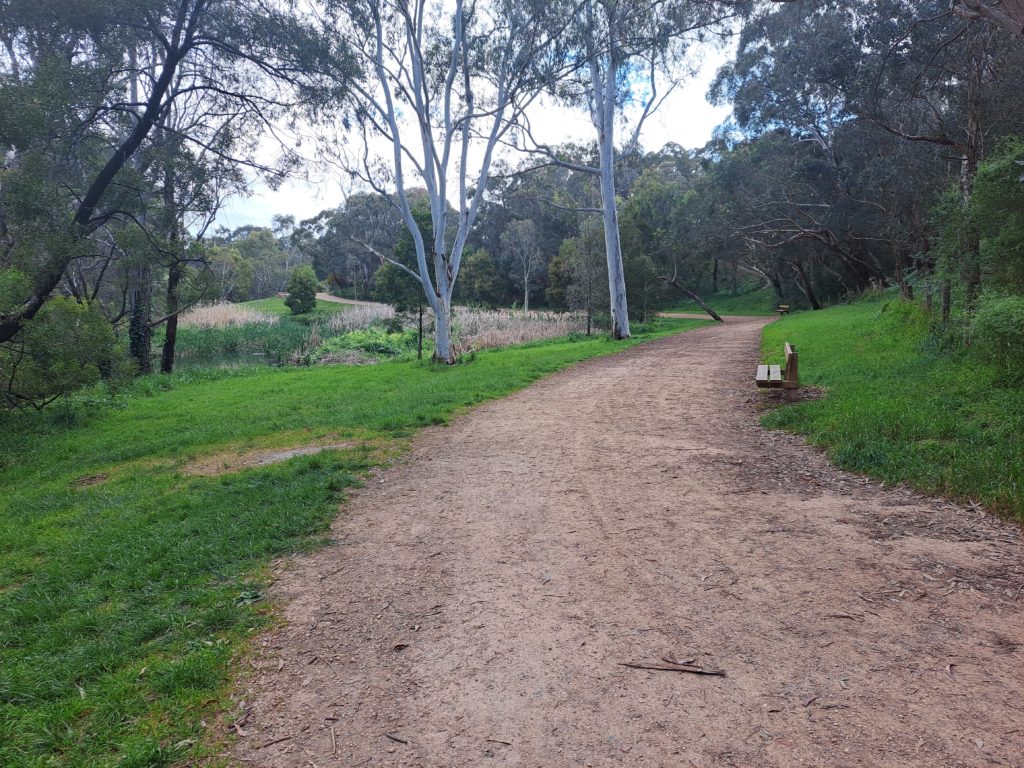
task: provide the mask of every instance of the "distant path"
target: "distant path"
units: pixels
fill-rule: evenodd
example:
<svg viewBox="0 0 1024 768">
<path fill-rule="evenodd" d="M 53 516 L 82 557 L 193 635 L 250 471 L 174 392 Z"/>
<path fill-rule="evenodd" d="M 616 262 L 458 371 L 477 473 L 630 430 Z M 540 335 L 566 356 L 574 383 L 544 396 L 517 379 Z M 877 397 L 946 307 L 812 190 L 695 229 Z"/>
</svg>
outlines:
<svg viewBox="0 0 1024 768">
<path fill-rule="evenodd" d="M 337 544 L 281 564 L 274 595 L 286 601 L 286 625 L 257 644 L 256 671 L 239 697 L 251 708 L 235 757 L 257 766 L 510 766 L 553 768 L 593 766 L 1020 766 L 1024 760 L 1024 548 L 1018 527 L 993 521 L 981 512 L 895 490 L 835 470 L 799 439 L 759 429 L 753 374 L 764 317 L 729 320 L 650 343 L 618 355 L 586 362 L 418 436 L 407 460 L 373 477 L 340 514 L 334 529 Z M 658 663 L 665 654 L 725 670 L 725 678 L 625 668 L 623 662 Z"/>
<path fill-rule="evenodd" d="M 317 293 L 316 298 L 322 301 L 346 304 L 354 305 L 373 306 L 382 306 L 382 304 L 378 302 L 348 299 L 340 297 L 327 293 Z"/>
</svg>

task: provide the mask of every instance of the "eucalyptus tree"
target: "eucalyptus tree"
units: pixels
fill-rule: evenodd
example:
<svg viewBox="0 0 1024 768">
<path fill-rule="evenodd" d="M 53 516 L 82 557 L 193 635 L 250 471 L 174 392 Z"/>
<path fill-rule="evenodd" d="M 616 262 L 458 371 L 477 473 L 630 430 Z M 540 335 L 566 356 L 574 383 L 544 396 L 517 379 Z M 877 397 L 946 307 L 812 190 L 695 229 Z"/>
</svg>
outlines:
<svg viewBox="0 0 1024 768">
<path fill-rule="evenodd" d="M 572 103 L 585 104 L 597 136 L 598 166 L 569 162 L 551 147 L 535 141 L 529 123 L 523 125 L 527 151 L 544 155 L 552 162 L 599 178 L 600 204 L 596 209 L 603 218 L 613 336 L 619 339 L 630 336 L 626 285 L 619 231 L 616 195 L 616 126 L 627 106 L 638 106 L 640 113 L 624 145 L 629 151 L 638 148 L 644 122 L 663 102 L 679 80 L 678 71 L 690 44 L 708 39 L 714 32 L 723 32 L 728 23 L 747 8 L 748 3 L 729 0 L 705 2 L 697 0 L 587 0 L 573 20 L 571 36 L 580 67 L 573 77 L 554 86 L 554 92 Z M 659 93 L 658 82 L 669 74 L 668 90 Z"/>
<path fill-rule="evenodd" d="M 502 244 L 503 250 L 510 264 L 510 275 L 518 279 L 522 288 L 524 310 L 528 312 L 531 287 L 538 277 L 544 263 L 536 225 L 531 220 L 517 220 L 509 223 L 502 236 Z"/>
<path fill-rule="evenodd" d="M 562 29 L 572 15 L 567 3 L 536 0 L 454 0 L 356 0 L 330 4 L 347 45 L 357 54 L 364 75 L 353 86 L 351 119 L 364 138 L 360 158 L 346 164 L 349 172 L 394 202 L 415 245 L 415 268 L 392 262 L 418 280 L 435 315 L 435 359 L 455 363 L 451 322 L 451 301 L 466 244 L 483 202 L 496 147 L 517 122 L 523 111 L 567 63 L 559 47 Z M 432 242 L 425 241 L 414 217 L 407 186 L 415 183 L 424 185 L 431 213 Z M 389 147 L 383 158 L 371 151 L 374 140 Z"/>
<path fill-rule="evenodd" d="M 0 143 L 10 149 L 0 181 L 0 267 L 28 277 L 21 289 L 0 308 L 0 343 L 12 339 L 37 314 L 76 260 L 96 256 L 98 234 L 115 224 L 132 225 L 152 235 L 150 212 L 158 144 L 194 147 L 231 164 L 242 162 L 258 167 L 245 134 L 225 132 L 245 121 L 219 121 L 225 104 L 268 131 L 278 118 L 300 105 L 323 105 L 337 99 L 351 63 L 337 44 L 321 36 L 286 2 L 271 4 L 258 0 L 89 0 L 79 3 L 41 3 L 30 0 L 5 0 L 0 18 Z M 211 105 L 179 125 L 167 119 L 179 104 L 198 101 Z"/>
</svg>

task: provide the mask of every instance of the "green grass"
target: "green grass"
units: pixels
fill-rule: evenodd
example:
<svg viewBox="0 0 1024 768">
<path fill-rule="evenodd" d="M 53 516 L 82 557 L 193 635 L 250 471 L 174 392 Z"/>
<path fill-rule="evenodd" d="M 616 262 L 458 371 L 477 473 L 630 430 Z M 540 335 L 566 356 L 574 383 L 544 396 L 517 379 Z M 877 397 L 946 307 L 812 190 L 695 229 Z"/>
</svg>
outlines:
<svg viewBox="0 0 1024 768">
<path fill-rule="evenodd" d="M 243 306 L 280 315 L 290 315 L 292 310 L 284 304 L 284 299 L 276 297 L 272 297 L 240 303 Z M 317 299 L 314 311 L 299 317 L 306 317 L 320 315 L 331 314 L 344 311 L 351 306 L 338 302 L 325 301 Z"/>
<path fill-rule="evenodd" d="M 814 443 L 826 447 L 831 458 L 840 466 L 893 483 L 905 483 L 921 490 L 962 499 L 977 499 L 993 510 L 1024 520 L 1024 389 L 999 369 L 979 361 L 966 353 L 942 353 L 930 333 L 924 313 L 912 305 L 875 300 L 816 312 L 797 313 L 765 327 L 763 347 L 766 359 L 782 363 L 782 342 L 789 340 L 798 348 L 801 383 L 826 389 L 826 398 L 781 408 L 765 416 L 763 424 L 804 434 Z"/>
<path fill-rule="evenodd" d="M 73 404 L 40 414 L 24 412 L 0 416 L 0 762 L 6 768 L 152 766 L 201 761 L 207 741 L 199 720 L 215 721 L 231 684 L 232 668 L 252 635 L 274 619 L 262 597 L 267 583 L 262 569 L 271 558 L 316 547 L 325 541 L 340 499 L 381 456 L 368 447 L 326 452 L 212 478 L 188 476 L 181 467 L 196 456 L 260 447 L 296 445 L 319 438 L 372 440 L 395 451 L 422 425 L 443 423 L 462 408 L 509 393 L 574 362 L 618 351 L 644 340 L 704 324 L 697 321 L 666 321 L 625 343 L 581 338 L 478 353 L 473 362 L 450 367 L 398 361 L 367 367 L 251 368 L 147 377 L 113 400 L 84 394 Z"/>
<path fill-rule="evenodd" d="M 763 288 L 738 294 L 734 296 L 726 292 L 715 295 L 702 297 L 717 313 L 724 315 L 741 315 L 754 316 L 773 315 L 779 303 L 773 291 L 767 288 Z M 692 302 L 682 302 L 665 311 L 676 312 L 704 312 L 699 306 Z"/>
</svg>

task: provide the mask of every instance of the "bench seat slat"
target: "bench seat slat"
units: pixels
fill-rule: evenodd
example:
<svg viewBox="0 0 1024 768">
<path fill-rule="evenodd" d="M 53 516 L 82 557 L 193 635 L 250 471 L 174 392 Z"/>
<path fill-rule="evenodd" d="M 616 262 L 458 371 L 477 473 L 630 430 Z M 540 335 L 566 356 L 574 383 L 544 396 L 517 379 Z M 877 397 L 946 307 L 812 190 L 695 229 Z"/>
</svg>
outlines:
<svg viewBox="0 0 1024 768">
<path fill-rule="evenodd" d="M 756 379 L 758 386 L 767 386 L 769 379 L 769 365 L 758 365 Z"/>
<path fill-rule="evenodd" d="M 780 365 L 770 365 L 769 368 L 769 380 L 773 382 L 782 382 L 782 373 Z"/>
</svg>

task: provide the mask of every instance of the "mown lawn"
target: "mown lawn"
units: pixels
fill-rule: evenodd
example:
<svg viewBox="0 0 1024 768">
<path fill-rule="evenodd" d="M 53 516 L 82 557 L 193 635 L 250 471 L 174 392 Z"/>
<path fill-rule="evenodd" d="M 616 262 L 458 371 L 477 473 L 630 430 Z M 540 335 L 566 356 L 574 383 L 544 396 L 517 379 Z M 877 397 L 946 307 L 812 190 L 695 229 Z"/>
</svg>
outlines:
<svg viewBox="0 0 1024 768">
<path fill-rule="evenodd" d="M 266 563 L 273 557 L 316 547 L 324 541 L 339 500 L 381 456 L 380 447 L 399 451 L 419 426 L 443 423 L 461 408 L 503 395 L 579 360 L 615 352 L 644 340 L 703 325 L 702 321 L 667 321 L 623 344 L 600 339 L 565 340 L 479 353 L 473 362 L 445 368 L 411 361 L 361 367 L 261 368 L 148 377 L 115 399 L 83 396 L 50 412 L 6 414 L 0 420 L 0 766 L 60 766 L 158 766 L 201 759 L 205 747 L 200 719 L 216 717 L 231 681 L 232 664 L 250 636 L 274 618 L 264 599 Z M 211 478 L 188 476 L 182 466 L 197 456 L 256 447 L 291 446 L 327 437 L 333 440 L 373 440 L 376 446 L 336 450 Z"/>
<path fill-rule="evenodd" d="M 796 313 L 766 327 L 763 338 L 764 358 L 781 363 L 783 341 L 792 341 L 798 348 L 801 383 L 826 389 L 826 398 L 783 407 L 765 416 L 764 425 L 794 431 L 825 447 L 837 465 L 893 483 L 906 483 L 924 491 L 980 501 L 993 510 L 1024 520 L 1024 392 L 1021 382 L 965 353 L 942 353 L 932 339 L 923 313 L 898 301 L 875 301 L 825 310 Z"/>
</svg>

